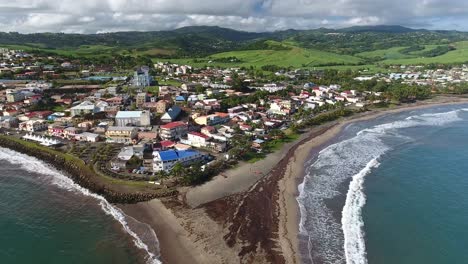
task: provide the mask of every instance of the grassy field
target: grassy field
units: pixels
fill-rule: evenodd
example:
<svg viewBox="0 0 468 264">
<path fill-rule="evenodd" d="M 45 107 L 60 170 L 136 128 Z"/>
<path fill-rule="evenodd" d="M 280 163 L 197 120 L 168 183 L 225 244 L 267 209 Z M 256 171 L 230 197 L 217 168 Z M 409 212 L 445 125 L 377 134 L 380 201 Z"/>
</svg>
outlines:
<svg viewBox="0 0 468 264">
<path fill-rule="evenodd" d="M 417 51 L 411 52 L 407 54 L 403 54 L 401 51 L 407 47 L 396 47 L 388 49 L 382 50 L 378 50 L 369 52 L 365 52 L 356 54 L 357 57 L 366 58 L 384 58 L 384 60 L 378 62 L 380 63 L 390 65 L 396 64 L 407 65 L 425 64 L 438 63 L 442 64 L 455 63 L 463 63 L 468 61 L 468 42 L 457 42 L 453 44 L 457 50 L 450 51 L 442 55 L 433 57 L 423 57 L 422 55 L 426 52 L 430 51 L 440 46 L 438 45 L 426 45 L 424 50 Z"/>
<path fill-rule="evenodd" d="M 329 52 L 302 48 L 286 44 L 275 42 L 277 43 L 270 43 L 272 47 L 283 47 L 283 50 L 279 49 L 251 50 L 225 52 L 216 54 L 203 58 L 177 59 L 156 59 L 153 61 L 168 61 L 181 64 L 189 64 L 198 67 L 208 66 L 225 67 L 249 67 L 251 66 L 259 68 L 266 65 L 276 65 L 282 67 L 305 68 L 310 68 L 328 66 L 336 66 L 349 65 L 354 66 L 363 62 L 363 60 L 353 56 L 336 54 Z M 228 58 L 236 57 L 238 61 L 229 62 Z"/>
<path fill-rule="evenodd" d="M 371 51 L 367 52 L 364 52 L 356 54 L 357 57 L 367 58 L 371 59 L 375 58 L 394 59 L 411 58 L 411 56 L 409 55 L 404 54 L 400 52 L 402 50 L 407 47 L 395 47 L 388 49 Z"/>
<path fill-rule="evenodd" d="M 468 40 L 463 42 L 458 42 L 454 43 L 456 50 L 450 51 L 442 55 L 434 57 L 419 57 L 413 58 L 393 59 L 389 59 L 382 62 L 389 65 L 392 64 L 410 65 L 421 64 L 429 64 L 433 63 L 438 64 L 461 63 L 468 62 Z"/>
</svg>

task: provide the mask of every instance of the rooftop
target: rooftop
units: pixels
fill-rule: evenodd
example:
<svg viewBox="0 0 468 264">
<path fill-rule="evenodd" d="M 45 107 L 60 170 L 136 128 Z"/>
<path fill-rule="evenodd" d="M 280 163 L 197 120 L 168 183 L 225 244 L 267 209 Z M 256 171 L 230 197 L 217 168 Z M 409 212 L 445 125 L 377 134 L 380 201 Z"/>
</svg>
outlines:
<svg viewBox="0 0 468 264">
<path fill-rule="evenodd" d="M 186 126 L 186 124 L 182 122 L 178 121 L 180 122 L 172 122 L 165 125 L 163 125 L 162 124 L 161 129 L 172 129 L 177 127 Z"/>
<path fill-rule="evenodd" d="M 140 118 L 141 114 L 142 116 L 143 111 L 118 111 L 116 117 L 117 118 Z"/>
<path fill-rule="evenodd" d="M 179 159 L 188 158 L 199 154 L 199 152 L 194 150 L 189 150 L 181 150 L 180 151 L 176 150 L 170 150 L 162 151 L 158 152 L 160 156 L 162 161 L 178 160 Z"/>
</svg>

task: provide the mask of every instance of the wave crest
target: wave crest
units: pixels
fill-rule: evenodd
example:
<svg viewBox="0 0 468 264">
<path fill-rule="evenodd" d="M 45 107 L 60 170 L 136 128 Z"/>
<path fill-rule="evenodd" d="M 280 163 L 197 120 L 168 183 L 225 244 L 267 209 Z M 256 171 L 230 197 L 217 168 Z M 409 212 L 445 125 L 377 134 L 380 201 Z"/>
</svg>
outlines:
<svg viewBox="0 0 468 264">
<path fill-rule="evenodd" d="M 148 253 L 147 262 L 153 264 L 159 264 L 161 263 L 156 255 L 150 250 L 148 245 L 142 241 L 142 239 L 130 228 L 126 218 L 128 217 L 118 208 L 113 206 L 103 197 L 91 192 L 75 183 L 69 178 L 40 160 L 36 158 L 5 148 L 0 148 L 0 159 L 16 165 L 20 165 L 22 169 L 30 172 L 37 173 L 50 177 L 51 183 L 65 190 L 75 192 L 85 196 L 92 197 L 96 199 L 104 212 L 112 217 L 120 223 L 124 231 L 131 236 L 136 247 Z M 153 230 L 148 226 L 149 230 L 157 243 L 157 237 Z"/>
<path fill-rule="evenodd" d="M 322 150 L 312 164 L 307 163 L 305 179 L 298 187 L 299 196 L 297 198 L 301 215 L 299 227 L 300 234 L 308 239 L 308 252 L 304 252 L 312 261 L 317 260 L 321 263 L 331 264 L 340 263 L 367 263 L 364 238 L 363 222 L 360 214 L 365 202 L 365 197 L 362 188 L 364 181 L 364 177 L 374 167 L 378 166 L 377 158 L 391 150 L 393 146 L 413 141 L 415 139 L 405 136 L 401 133 L 402 129 L 423 126 L 443 126 L 461 120 L 460 113 L 468 111 L 468 109 L 458 109 L 440 113 L 418 114 L 398 120 L 377 125 L 362 130 L 347 139 L 331 145 Z M 345 197 L 345 208 L 336 208 L 340 202 L 334 201 L 338 197 Z M 334 212 L 343 210 L 342 215 L 338 219 Z M 350 181 L 350 186 L 343 187 L 344 183 Z"/>
</svg>

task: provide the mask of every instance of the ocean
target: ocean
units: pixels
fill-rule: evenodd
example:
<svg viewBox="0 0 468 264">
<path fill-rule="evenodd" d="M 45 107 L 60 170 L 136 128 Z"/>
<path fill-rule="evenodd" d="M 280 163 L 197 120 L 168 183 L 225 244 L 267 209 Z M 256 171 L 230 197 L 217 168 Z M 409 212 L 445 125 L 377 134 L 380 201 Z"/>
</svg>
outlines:
<svg viewBox="0 0 468 264">
<path fill-rule="evenodd" d="M 325 263 L 370 264 L 464 263 L 468 257 L 468 251 L 464 250 L 468 242 L 468 139 L 468 105 L 442 106 L 391 114 L 371 120 L 349 124 L 335 141 L 322 149 L 307 162 L 304 180 L 300 185 L 298 201 L 301 213 L 300 229 L 301 253 L 304 263 Z"/>
<path fill-rule="evenodd" d="M 39 160 L 4 148 L 0 148 L 0 263 L 28 264 L 33 263 L 101 263 L 123 264 L 142 263 L 159 263 L 158 243 L 156 235 L 150 227 L 127 216 L 117 208 L 110 204 L 102 197 L 92 193 L 74 183 L 62 173 L 56 170 Z"/>
</svg>

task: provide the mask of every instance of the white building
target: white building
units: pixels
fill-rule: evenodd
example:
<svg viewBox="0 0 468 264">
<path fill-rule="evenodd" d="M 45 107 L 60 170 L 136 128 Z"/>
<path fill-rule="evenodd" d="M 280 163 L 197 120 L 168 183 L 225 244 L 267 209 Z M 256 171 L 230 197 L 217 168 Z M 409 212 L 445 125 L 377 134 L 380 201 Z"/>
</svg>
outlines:
<svg viewBox="0 0 468 264">
<path fill-rule="evenodd" d="M 93 103 L 89 101 L 85 101 L 74 107 L 73 106 L 70 110 L 72 118 L 73 117 L 78 115 L 91 114 L 100 112 L 100 108 L 98 107 Z"/>
<path fill-rule="evenodd" d="M 150 126 L 151 124 L 151 119 L 150 112 L 148 111 L 119 111 L 116 116 L 115 118 L 115 122 L 116 126 L 122 126 L 120 127 L 129 126 Z"/>
<path fill-rule="evenodd" d="M 23 122 L 19 124 L 19 129 L 24 131 L 35 132 L 40 131 L 44 131 L 48 129 L 48 123 L 44 120 L 28 120 L 30 121 Z"/>
<path fill-rule="evenodd" d="M 167 172 L 171 170 L 178 162 L 185 166 L 201 160 L 203 159 L 203 155 L 197 151 L 193 150 L 167 150 L 165 151 L 157 151 L 153 152 L 153 171 L 157 172 L 159 171 L 163 171 Z"/>
</svg>

